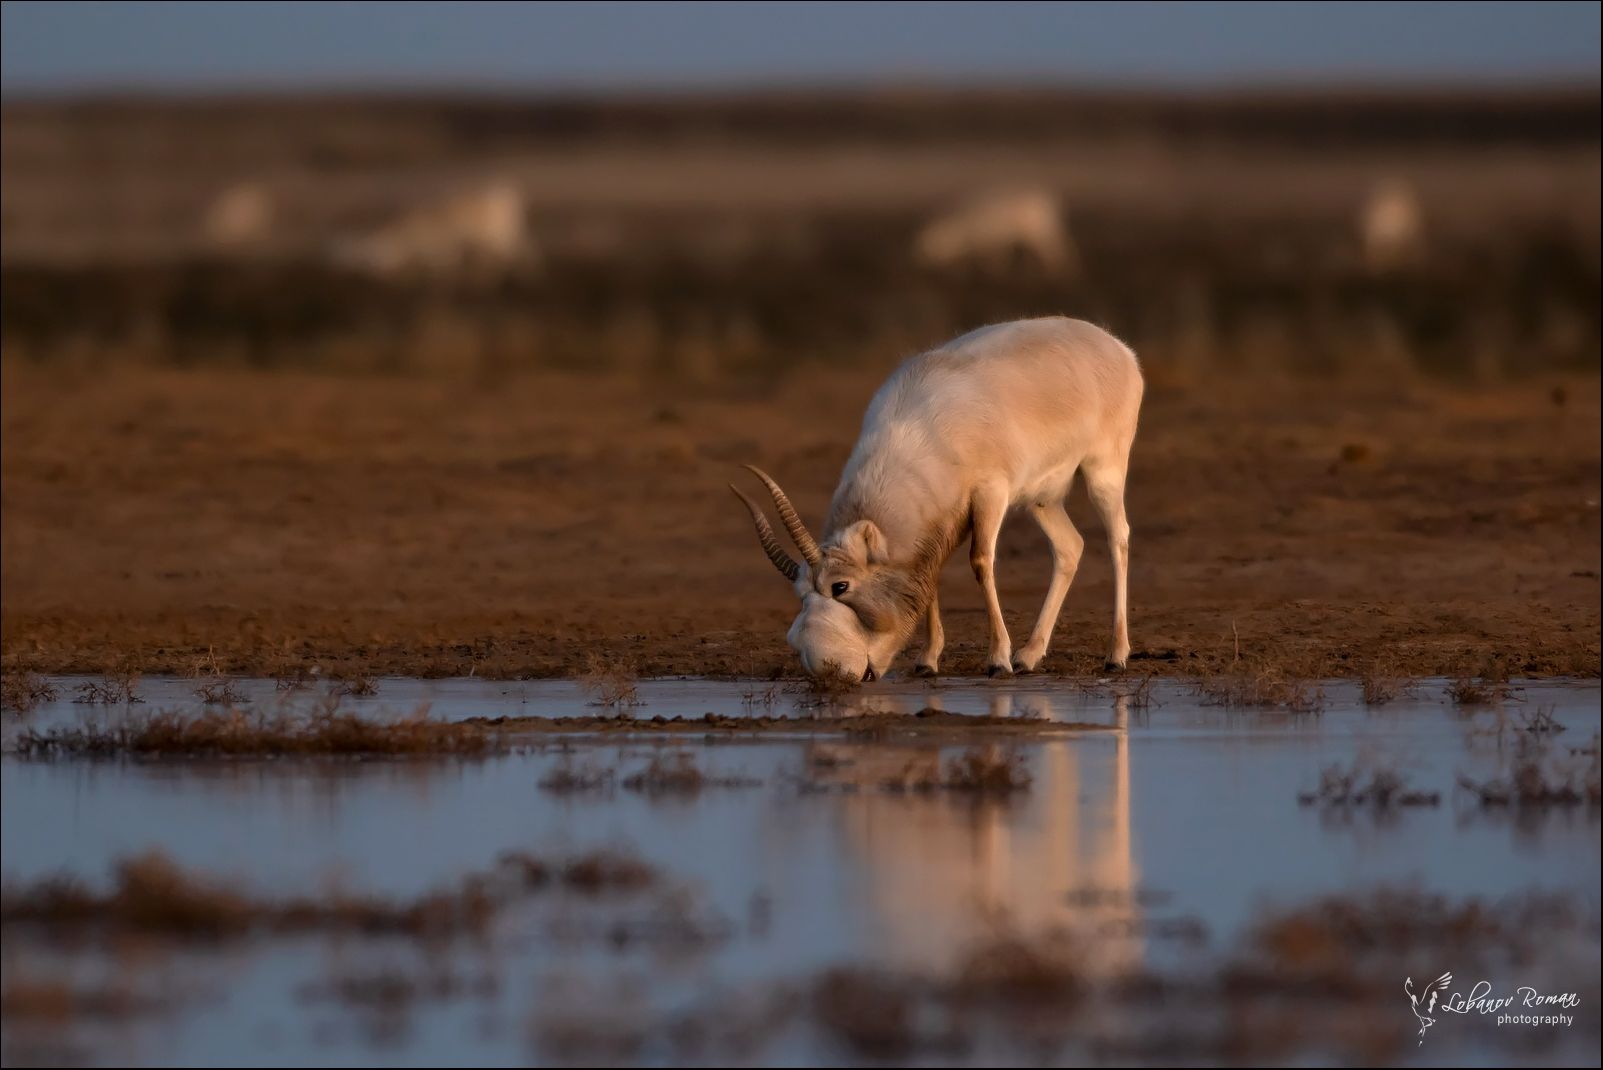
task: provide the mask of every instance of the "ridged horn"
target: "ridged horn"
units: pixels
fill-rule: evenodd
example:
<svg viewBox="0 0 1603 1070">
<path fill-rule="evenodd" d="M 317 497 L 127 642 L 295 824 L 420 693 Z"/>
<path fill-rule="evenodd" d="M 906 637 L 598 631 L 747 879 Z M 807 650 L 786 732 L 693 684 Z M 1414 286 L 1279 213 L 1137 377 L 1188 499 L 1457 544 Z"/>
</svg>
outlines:
<svg viewBox="0 0 1603 1070">
<path fill-rule="evenodd" d="M 731 483 L 729 488 L 746 506 L 750 512 L 762 547 L 768 557 L 778 570 L 789 580 L 794 582 L 799 575 L 800 567 L 781 547 L 773 530 L 757 505 Z"/>
<path fill-rule="evenodd" d="M 817 544 L 798 515 L 784 491 L 773 479 L 755 465 L 744 466 L 764 482 L 772 497 L 774 504 L 782 523 L 806 562 L 816 573 L 820 567 L 821 554 Z"/>
</svg>

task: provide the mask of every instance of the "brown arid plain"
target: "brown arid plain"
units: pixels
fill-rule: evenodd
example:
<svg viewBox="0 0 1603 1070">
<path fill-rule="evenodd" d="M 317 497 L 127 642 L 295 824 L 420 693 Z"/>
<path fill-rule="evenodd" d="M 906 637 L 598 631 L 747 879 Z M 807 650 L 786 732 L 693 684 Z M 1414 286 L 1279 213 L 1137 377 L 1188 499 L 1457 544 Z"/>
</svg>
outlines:
<svg viewBox="0 0 1603 1070">
<path fill-rule="evenodd" d="M 1246 662 L 1302 675 L 1598 675 L 1600 653 L 1599 116 L 1595 87 L 1580 93 L 1269 99 L 1017 94 L 602 101 L 120 101 L 8 104 L 4 111 L 0 519 L 3 655 L 7 670 L 185 672 L 553 676 L 606 666 L 643 674 L 790 675 L 800 670 L 783 639 L 795 607 L 725 485 L 755 462 L 784 484 L 809 522 L 820 522 L 872 391 L 900 358 L 986 321 L 1057 312 L 1097 320 L 1137 348 L 1149 385 L 1130 473 L 1132 673 L 1212 674 Z M 320 255 L 329 237 L 388 206 L 489 179 L 518 187 L 539 257 L 470 278 L 358 275 Z M 1066 206 L 1074 270 L 1021 262 L 936 269 L 909 262 L 913 232 L 955 197 L 1000 186 L 1046 188 Z M 1078 489 L 1070 510 L 1088 545 L 1044 671 L 1099 672 L 1107 639 L 1110 574 L 1098 524 Z M 1408 263 L 1366 265 L 1354 217 L 1380 180 L 1408 188 L 1426 222 Z M 1013 635 L 1025 635 L 1047 584 L 1048 549 L 1031 523 L 1015 518 L 1003 532 L 998 585 Z M 982 671 L 985 614 L 961 553 L 942 582 L 950 674 Z M 209 203 L 244 181 L 261 190 L 275 221 L 220 251 L 198 232 Z"/>
</svg>

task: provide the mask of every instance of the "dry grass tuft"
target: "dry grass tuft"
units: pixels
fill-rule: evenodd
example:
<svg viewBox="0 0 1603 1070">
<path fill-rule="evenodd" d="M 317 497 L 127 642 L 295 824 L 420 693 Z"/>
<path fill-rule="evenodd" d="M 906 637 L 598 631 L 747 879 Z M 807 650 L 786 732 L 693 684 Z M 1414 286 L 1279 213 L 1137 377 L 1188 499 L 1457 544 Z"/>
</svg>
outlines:
<svg viewBox="0 0 1603 1070">
<path fill-rule="evenodd" d="M 277 669 L 272 675 L 275 681 L 275 689 L 279 692 L 296 692 L 309 687 L 318 677 L 318 669 L 298 663 L 290 667 Z"/>
<path fill-rule="evenodd" d="M 1124 701 L 1127 709 L 1139 711 L 1149 709 L 1155 702 L 1153 694 L 1153 675 L 1149 673 L 1132 683 L 1121 682 L 1113 685 L 1112 692 L 1113 698 Z"/>
<path fill-rule="evenodd" d="M 827 663 L 819 674 L 810 676 L 791 687 L 792 692 L 798 696 L 798 705 L 804 708 L 824 708 L 838 706 L 844 699 L 861 689 L 861 680 Z"/>
<path fill-rule="evenodd" d="M 338 697 L 370 697 L 376 695 L 379 689 L 377 683 L 371 676 L 364 674 L 358 674 L 335 684 L 329 694 Z"/>
<path fill-rule="evenodd" d="M 30 712 L 40 704 L 52 701 L 57 697 L 57 689 L 35 673 L 24 671 L 4 674 L 0 679 L 0 709 L 21 713 Z"/>
<path fill-rule="evenodd" d="M 1414 682 L 1397 673 L 1387 666 L 1372 665 L 1361 674 L 1362 699 L 1365 705 L 1371 707 L 1381 706 L 1411 695 L 1417 690 Z"/>
<path fill-rule="evenodd" d="M 91 757 L 271 757 L 285 755 L 481 756 L 500 750 L 499 735 L 482 725 L 434 720 L 421 712 L 394 722 L 339 711 L 335 705 L 327 704 L 309 713 L 208 711 L 195 715 L 163 711 L 114 724 L 83 727 L 56 726 L 41 731 L 25 730 L 16 738 L 15 753 L 24 758 Z"/>
<path fill-rule="evenodd" d="M 217 705 L 236 706 L 246 701 L 245 695 L 236 682 L 228 678 L 219 678 L 204 682 L 195 691 L 196 696 L 206 705 Z"/>
<path fill-rule="evenodd" d="M 91 705 L 130 705 L 144 702 L 136 693 L 140 677 L 138 673 L 127 671 L 119 671 L 107 675 L 99 681 L 82 684 L 76 690 L 75 703 Z"/>
<path fill-rule="evenodd" d="M 1506 681 L 1477 677 L 1457 677 L 1446 686 L 1444 692 L 1455 705 L 1460 707 L 1490 705 L 1502 702 L 1509 698 L 1511 690 Z"/>
<path fill-rule="evenodd" d="M 1324 690 L 1316 683 L 1300 677 L 1288 675 L 1279 667 L 1269 667 L 1256 672 L 1242 671 L 1202 680 L 1197 685 L 1196 692 L 1203 705 L 1221 706 L 1229 709 L 1278 708 L 1297 713 L 1317 714 L 1323 710 L 1325 702 Z"/>
<path fill-rule="evenodd" d="M 633 667 L 622 663 L 610 661 L 592 652 L 587 657 L 584 670 L 577 678 L 582 689 L 591 696 L 590 705 L 605 708 L 631 708 L 641 705 L 638 694 L 638 676 Z"/>
<path fill-rule="evenodd" d="M 766 710 L 771 710 L 778 701 L 780 689 L 777 683 L 771 683 L 760 687 L 754 685 L 743 690 L 741 698 L 742 706 L 749 709 L 760 707 Z"/>
<path fill-rule="evenodd" d="M 1460 670 L 1454 674 L 1444 693 L 1455 705 L 1463 707 L 1498 704 L 1513 698 L 1516 689 L 1511 686 L 1509 666 L 1502 658 L 1490 657 L 1478 662 L 1460 662 Z"/>
</svg>

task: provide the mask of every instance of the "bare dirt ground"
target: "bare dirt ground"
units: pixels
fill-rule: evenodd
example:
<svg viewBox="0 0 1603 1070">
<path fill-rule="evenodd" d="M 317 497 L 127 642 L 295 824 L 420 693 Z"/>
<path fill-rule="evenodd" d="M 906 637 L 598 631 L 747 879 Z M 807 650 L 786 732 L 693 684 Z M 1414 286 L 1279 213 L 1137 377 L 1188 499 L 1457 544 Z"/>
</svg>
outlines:
<svg viewBox="0 0 1603 1070">
<path fill-rule="evenodd" d="M 192 671 L 211 654 L 226 672 L 272 673 L 316 663 L 330 673 L 572 675 L 600 662 L 647 674 L 794 674 L 799 668 L 783 642 L 794 599 L 760 553 L 746 517 L 725 486 L 748 460 L 768 468 L 818 525 L 871 392 L 899 353 L 873 368 L 808 372 L 754 394 L 594 376 L 525 375 L 493 388 L 436 380 L 146 368 L 87 373 L 7 362 L 3 369 L 2 560 L 4 664 L 41 671 Z M 1533 377 L 1517 385 L 1153 382 L 1130 473 L 1133 672 L 1227 672 L 1237 656 L 1313 674 L 1506 672 L 1597 676 L 1600 651 L 1599 389 L 1595 378 Z M 1055 674 L 1097 671 L 1107 639 L 1110 576 L 1097 522 L 1078 489 L 1070 508 L 1089 545 L 1044 669 Z M 1046 544 L 1025 517 L 1004 529 L 999 575 L 1011 633 L 1023 638 L 1046 586 Z M 981 672 L 985 614 L 959 553 L 943 583 L 948 673 Z"/>
</svg>

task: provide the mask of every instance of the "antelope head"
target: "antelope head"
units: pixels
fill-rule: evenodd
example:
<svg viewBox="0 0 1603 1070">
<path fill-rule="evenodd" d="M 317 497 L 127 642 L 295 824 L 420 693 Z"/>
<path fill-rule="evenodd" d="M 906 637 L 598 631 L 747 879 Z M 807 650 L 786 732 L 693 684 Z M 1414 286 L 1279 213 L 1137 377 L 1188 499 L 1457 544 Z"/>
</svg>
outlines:
<svg viewBox="0 0 1603 1070">
<path fill-rule="evenodd" d="M 776 513 L 803 560 L 795 561 L 781 545 L 761 508 L 731 483 L 730 488 L 749 510 L 762 549 L 779 572 L 790 582 L 802 606 L 786 637 L 789 645 L 799 653 L 804 669 L 813 677 L 842 672 L 856 679 L 873 680 L 884 673 L 905 643 L 929 602 L 916 575 L 890 562 L 883 535 L 872 520 L 860 520 L 831 535 L 822 547 L 814 540 L 781 487 L 762 470 L 746 465 L 769 490 Z"/>
</svg>

